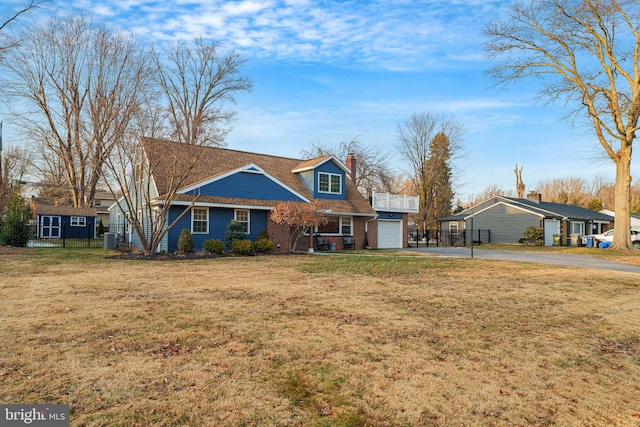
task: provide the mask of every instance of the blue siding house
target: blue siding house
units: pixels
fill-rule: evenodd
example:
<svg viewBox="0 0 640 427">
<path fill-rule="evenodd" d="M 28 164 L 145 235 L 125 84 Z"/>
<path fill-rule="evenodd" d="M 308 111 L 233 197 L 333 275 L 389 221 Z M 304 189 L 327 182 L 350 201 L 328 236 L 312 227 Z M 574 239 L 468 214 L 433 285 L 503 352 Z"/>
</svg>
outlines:
<svg viewBox="0 0 640 427">
<path fill-rule="evenodd" d="M 171 176 L 157 173 L 147 178 L 155 192 L 151 205 L 163 206 L 168 199 L 171 205 L 166 214 L 166 225 L 178 220 L 177 224 L 167 232 L 158 250 L 170 252 L 176 251 L 178 238 L 183 229 L 191 230 L 196 250 L 202 248 L 205 241 L 211 239 L 223 240 L 229 224 L 233 219 L 243 225 L 248 239 L 255 241 L 261 231 L 266 230 L 276 246 L 283 251 L 288 250 L 289 229 L 270 221 L 270 212 L 276 204 L 287 201 L 303 203 L 315 202 L 328 218 L 328 224 L 313 232 L 335 241 L 337 247 L 341 246 L 345 235 L 355 240 L 356 247 L 377 247 L 377 215 L 367 199 L 357 190 L 355 183 L 355 159 L 352 155 L 345 163 L 331 155 L 309 160 L 297 159 L 211 147 L 203 147 L 196 164 L 175 197 L 168 197 Z M 161 153 L 176 153 L 190 148 L 176 142 L 144 138 L 141 143 L 148 163 L 156 166 L 154 170 L 171 170 L 171 166 L 162 164 L 171 161 Z M 116 228 L 133 246 L 139 242 L 139 237 L 126 223 L 126 219 L 139 213 L 126 212 L 123 204 L 115 203 L 110 210 L 110 224 L 121 224 Z M 312 239 L 301 239 L 297 249 L 306 251 L 313 243 Z"/>
</svg>

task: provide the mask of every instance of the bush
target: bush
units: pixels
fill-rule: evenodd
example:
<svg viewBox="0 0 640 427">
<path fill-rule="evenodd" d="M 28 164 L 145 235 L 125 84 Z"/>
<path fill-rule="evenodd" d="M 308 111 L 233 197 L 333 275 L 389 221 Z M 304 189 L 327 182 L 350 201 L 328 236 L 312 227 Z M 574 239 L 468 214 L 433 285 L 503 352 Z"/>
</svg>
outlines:
<svg viewBox="0 0 640 427">
<path fill-rule="evenodd" d="M 31 217 L 31 212 L 29 207 L 19 193 L 15 192 L 10 198 L 2 229 L 2 236 L 0 236 L 0 244 L 19 247 L 23 247 L 27 245 L 30 237 L 30 228 L 28 224 Z"/>
<path fill-rule="evenodd" d="M 524 238 L 531 242 L 541 245 L 543 241 L 544 231 L 542 228 L 538 228 L 534 226 L 529 226 L 524 233 Z"/>
<path fill-rule="evenodd" d="M 257 241 L 267 239 L 265 240 L 270 240 L 270 237 L 266 229 L 260 232 L 257 237 Z"/>
<path fill-rule="evenodd" d="M 187 229 L 183 229 L 178 240 L 178 250 L 187 253 L 193 251 L 194 247 L 194 243 L 193 238 L 191 232 Z"/>
<path fill-rule="evenodd" d="M 217 239 L 212 239 L 205 241 L 203 246 L 204 250 L 210 253 L 217 254 L 221 254 L 224 252 L 225 246 L 223 242 L 221 240 Z"/>
<path fill-rule="evenodd" d="M 254 246 L 252 242 L 248 240 L 235 240 L 232 244 L 231 251 L 234 255 L 243 256 L 254 255 Z"/>
<path fill-rule="evenodd" d="M 225 234 L 225 242 L 227 247 L 232 249 L 233 243 L 237 240 L 245 240 L 246 235 L 241 224 L 234 220 L 232 220 L 229 224 L 227 228 L 228 231 Z"/>
<path fill-rule="evenodd" d="M 98 236 L 103 236 L 105 232 L 105 228 L 102 219 L 100 219 L 97 229 Z"/>
<path fill-rule="evenodd" d="M 271 252 L 274 248 L 273 242 L 269 239 L 267 239 L 261 238 L 263 239 L 258 239 L 254 244 L 254 246 L 255 252 L 260 253 L 266 253 Z"/>
</svg>

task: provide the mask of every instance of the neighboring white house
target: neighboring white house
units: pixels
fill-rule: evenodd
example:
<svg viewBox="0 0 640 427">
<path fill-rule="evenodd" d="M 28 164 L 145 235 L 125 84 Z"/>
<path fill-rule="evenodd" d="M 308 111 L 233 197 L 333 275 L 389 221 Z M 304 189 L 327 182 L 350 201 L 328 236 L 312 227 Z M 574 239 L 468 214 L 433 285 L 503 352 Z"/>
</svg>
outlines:
<svg viewBox="0 0 640 427">
<path fill-rule="evenodd" d="M 631 219 L 630 217 L 631 224 L 631 228 L 634 229 L 640 229 L 640 214 L 635 213 L 631 213 Z M 615 212 L 610 210 L 609 210 L 604 209 L 599 212 L 613 217 L 615 217 Z"/>
</svg>

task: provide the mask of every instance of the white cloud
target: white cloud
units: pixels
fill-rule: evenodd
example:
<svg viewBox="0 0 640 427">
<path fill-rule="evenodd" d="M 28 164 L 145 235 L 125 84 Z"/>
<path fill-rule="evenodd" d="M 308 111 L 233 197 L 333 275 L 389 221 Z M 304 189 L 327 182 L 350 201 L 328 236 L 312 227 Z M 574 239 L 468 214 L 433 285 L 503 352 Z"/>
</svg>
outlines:
<svg viewBox="0 0 640 427">
<path fill-rule="evenodd" d="M 399 0 L 315 2 L 304 0 L 243 0 L 239 1 L 205 0 L 78 0 L 77 8 L 91 9 L 104 16 L 109 16 L 111 21 L 139 35 L 159 34 L 161 39 L 188 38 L 200 35 L 218 39 L 248 55 L 300 61 L 327 61 L 354 66 L 359 64 L 397 70 L 414 70 L 442 66 L 434 57 L 447 55 L 456 62 L 480 61 L 478 40 L 481 27 L 496 15 L 500 1 Z"/>
</svg>

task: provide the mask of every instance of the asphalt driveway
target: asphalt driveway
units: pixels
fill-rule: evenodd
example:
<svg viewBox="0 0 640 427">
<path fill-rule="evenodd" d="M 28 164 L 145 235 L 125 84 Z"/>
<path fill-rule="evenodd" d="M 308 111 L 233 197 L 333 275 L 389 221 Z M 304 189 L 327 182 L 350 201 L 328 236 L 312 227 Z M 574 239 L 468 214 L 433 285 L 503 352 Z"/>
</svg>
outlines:
<svg viewBox="0 0 640 427">
<path fill-rule="evenodd" d="M 636 273 L 640 273 L 640 266 L 635 266 L 606 260 L 592 256 L 586 255 L 580 255 L 517 251 L 487 250 L 474 247 L 473 254 L 474 258 L 515 261 L 518 262 L 533 262 L 577 267 L 590 268 Z M 404 251 L 426 253 L 434 255 L 449 257 L 471 258 L 471 249 L 459 247 L 423 247 L 421 248 L 408 248 Z"/>
</svg>

